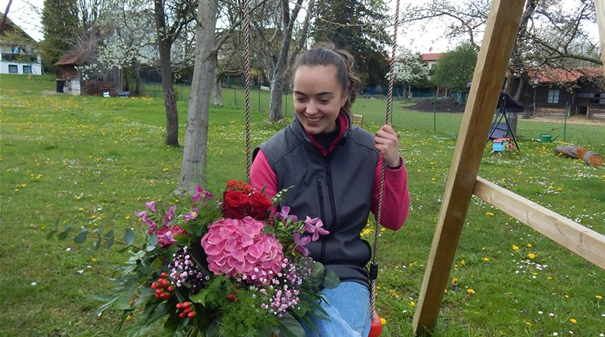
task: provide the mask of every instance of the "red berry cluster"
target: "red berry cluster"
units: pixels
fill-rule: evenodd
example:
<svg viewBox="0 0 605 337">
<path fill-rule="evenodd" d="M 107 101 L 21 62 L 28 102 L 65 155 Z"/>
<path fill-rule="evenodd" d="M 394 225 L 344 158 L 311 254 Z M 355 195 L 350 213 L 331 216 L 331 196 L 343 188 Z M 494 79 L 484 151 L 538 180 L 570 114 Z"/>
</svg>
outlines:
<svg viewBox="0 0 605 337">
<path fill-rule="evenodd" d="M 170 283 L 168 279 L 168 274 L 163 271 L 160 278 L 155 282 L 151 284 L 151 288 L 156 289 L 155 298 L 158 299 L 162 299 L 169 300 L 173 291 L 174 291 L 174 287 Z"/>
<path fill-rule="evenodd" d="M 227 299 L 232 300 L 230 301 L 239 302 L 240 300 L 238 296 L 237 298 L 237 289 L 234 289 L 232 293 L 228 295 L 227 294 Z"/>
<path fill-rule="evenodd" d="M 196 312 L 192 310 L 195 308 L 194 307 L 192 303 L 187 301 L 182 303 L 177 303 L 176 306 L 177 312 L 181 310 L 183 311 L 178 315 L 182 319 L 186 318 L 192 318 L 196 316 Z"/>
</svg>

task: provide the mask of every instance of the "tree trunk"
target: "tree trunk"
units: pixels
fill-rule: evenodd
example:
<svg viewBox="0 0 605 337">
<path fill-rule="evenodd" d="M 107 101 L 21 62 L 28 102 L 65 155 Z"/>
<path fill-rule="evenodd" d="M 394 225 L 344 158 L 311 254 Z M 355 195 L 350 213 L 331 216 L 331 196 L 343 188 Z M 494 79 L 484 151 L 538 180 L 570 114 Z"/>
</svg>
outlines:
<svg viewBox="0 0 605 337">
<path fill-rule="evenodd" d="M 154 12 L 158 42 L 162 83 L 167 122 L 167 131 L 165 143 L 166 145 L 178 147 L 178 114 L 175 94 L 172 79 L 171 55 L 170 57 L 172 41 L 170 36 L 167 36 L 167 32 L 163 4 L 163 0 L 154 0 Z"/>
<path fill-rule="evenodd" d="M 134 73 L 135 77 L 135 88 L 134 95 L 136 96 L 140 96 L 141 77 L 140 76 L 140 67 L 138 63 L 139 62 L 134 61 L 133 64 Z"/>
<path fill-rule="evenodd" d="M 124 82 L 125 82 L 123 87 L 122 90 L 126 91 L 130 91 L 130 87 L 129 72 L 127 68 L 125 67 L 123 68 L 124 78 Z"/>
<path fill-rule="evenodd" d="M 282 6 L 283 24 L 284 30 L 282 38 L 282 43 L 277 64 L 274 70 L 271 89 L 270 112 L 270 121 L 276 122 L 282 119 L 282 102 L 283 88 L 287 74 L 286 70 L 288 66 L 287 62 L 292 36 L 293 27 L 300 9 L 302 6 L 302 0 L 298 0 L 290 18 L 289 4 L 289 0 L 281 0 Z"/>
<path fill-rule="evenodd" d="M 214 90 L 212 91 L 213 95 L 212 105 L 217 106 L 223 106 L 222 91 L 222 80 L 221 76 L 216 76 L 216 79 L 214 85 Z"/>
<path fill-rule="evenodd" d="M 216 17 L 218 8 L 216 0 L 200 0 L 197 17 L 195 64 L 188 111 L 188 116 L 182 165 L 177 193 L 188 192 L 193 195 L 196 185 L 206 186 L 206 171 L 210 97 L 217 65 L 217 52 L 215 48 L 215 39 Z"/>
</svg>

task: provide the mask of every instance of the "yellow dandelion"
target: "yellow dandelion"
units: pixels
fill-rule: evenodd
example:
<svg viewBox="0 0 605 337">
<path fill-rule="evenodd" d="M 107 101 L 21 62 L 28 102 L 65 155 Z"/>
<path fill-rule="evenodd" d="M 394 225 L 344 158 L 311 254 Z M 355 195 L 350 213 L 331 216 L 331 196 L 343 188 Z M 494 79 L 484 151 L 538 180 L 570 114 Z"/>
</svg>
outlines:
<svg viewBox="0 0 605 337">
<path fill-rule="evenodd" d="M 414 301 L 410 301 L 409 305 L 411 306 L 409 307 L 413 307 L 412 308 L 416 306 L 414 305 L 416 305 Z"/>
<path fill-rule="evenodd" d="M 449 291 L 446 289 L 444 289 L 444 293 L 447 293 Z"/>
<path fill-rule="evenodd" d="M 531 248 L 534 246 L 530 243 L 528 243 L 527 246 L 527 248 Z"/>
<path fill-rule="evenodd" d="M 493 216 L 496 215 L 492 212 L 486 212 L 485 215 L 489 216 Z"/>
<path fill-rule="evenodd" d="M 519 249 L 520 248 L 516 245 L 514 244 L 513 243 L 512 248 L 514 251 L 518 251 Z"/>
<path fill-rule="evenodd" d="M 528 256 L 529 259 L 533 259 L 537 256 L 533 253 L 529 253 Z"/>
<path fill-rule="evenodd" d="M 571 323 L 576 324 L 577 324 L 577 320 L 573 318 L 571 318 L 570 321 Z"/>
<path fill-rule="evenodd" d="M 595 295 L 595 298 L 600 301 L 600 299 L 601 301 L 603 297 L 600 295 Z"/>
<path fill-rule="evenodd" d="M 467 293 L 470 294 L 475 294 L 475 292 L 472 288 L 468 288 L 470 289 L 467 289 Z"/>
<path fill-rule="evenodd" d="M 384 232 L 386 229 L 382 227 L 380 228 L 381 232 Z"/>
<path fill-rule="evenodd" d="M 130 219 L 130 215 L 128 216 L 127 217 L 126 215 L 125 220 L 129 220 Z"/>
<path fill-rule="evenodd" d="M 371 229 L 366 228 L 362 233 L 363 235 L 367 235 L 371 233 L 372 232 Z"/>
<path fill-rule="evenodd" d="M 433 182 L 437 181 L 436 180 L 436 178 L 432 177 L 431 180 Z"/>
<path fill-rule="evenodd" d="M 547 278 L 548 280 L 552 280 L 554 278 L 552 276 L 548 276 Z"/>
<path fill-rule="evenodd" d="M 76 199 L 77 200 L 81 200 L 81 196 L 76 196 L 75 200 Z"/>
<path fill-rule="evenodd" d="M 92 257 L 91 260 L 93 262 L 97 262 L 97 259 L 94 257 Z"/>
<path fill-rule="evenodd" d="M 386 319 L 381 317 L 380 320 L 380 321 L 382 325 L 386 325 L 387 324 L 387 320 Z"/>
<path fill-rule="evenodd" d="M 484 262 L 488 262 L 491 260 L 487 257 L 484 257 L 483 261 L 484 259 Z"/>
<path fill-rule="evenodd" d="M 460 264 L 463 266 L 464 266 L 466 262 L 463 258 L 463 260 L 460 260 Z"/>
<path fill-rule="evenodd" d="M 530 327 L 533 325 L 531 323 L 526 321 L 525 324 L 529 326 Z"/>
<path fill-rule="evenodd" d="M 458 283 L 458 279 L 455 277 L 453 277 L 451 281 L 453 285 L 456 285 Z"/>
<path fill-rule="evenodd" d="M 567 294 L 566 294 L 563 296 L 567 299 L 569 299 L 570 296 Z"/>
</svg>

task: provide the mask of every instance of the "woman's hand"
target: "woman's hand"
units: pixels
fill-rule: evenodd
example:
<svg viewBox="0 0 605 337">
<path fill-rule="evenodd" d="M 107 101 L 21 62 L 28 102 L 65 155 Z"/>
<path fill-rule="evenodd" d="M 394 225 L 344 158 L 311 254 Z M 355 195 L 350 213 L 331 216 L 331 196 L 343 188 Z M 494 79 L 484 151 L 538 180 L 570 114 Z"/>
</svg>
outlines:
<svg viewBox="0 0 605 337">
<path fill-rule="evenodd" d="M 395 168 L 399 166 L 401 162 L 400 161 L 398 135 L 390 125 L 385 125 L 376 133 L 375 138 L 376 149 L 382 154 L 383 158 L 389 168 Z"/>
</svg>

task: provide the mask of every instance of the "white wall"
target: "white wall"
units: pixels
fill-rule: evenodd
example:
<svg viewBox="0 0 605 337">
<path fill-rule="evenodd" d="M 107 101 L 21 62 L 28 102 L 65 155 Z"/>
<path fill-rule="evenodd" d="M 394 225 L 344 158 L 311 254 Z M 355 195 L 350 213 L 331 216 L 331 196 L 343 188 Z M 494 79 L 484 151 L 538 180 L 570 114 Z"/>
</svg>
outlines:
<svg viewBox="0 0 605 337">
<path fill-rule="evenodd" d="M 9 74 L 9 65 L 16 65 L 17 67 L 17 74 L 23 74 L 23 66 L 30 66 L 31 68 L 31 75 L 41 75 L 42 73 L 42 68 L 41 64 L 37 63 L 22 63 L 10 61 L 6 61 L 2 60 L 4 61 L 0 61 L 0 73 L 3 74 Z"/>
</svg>

